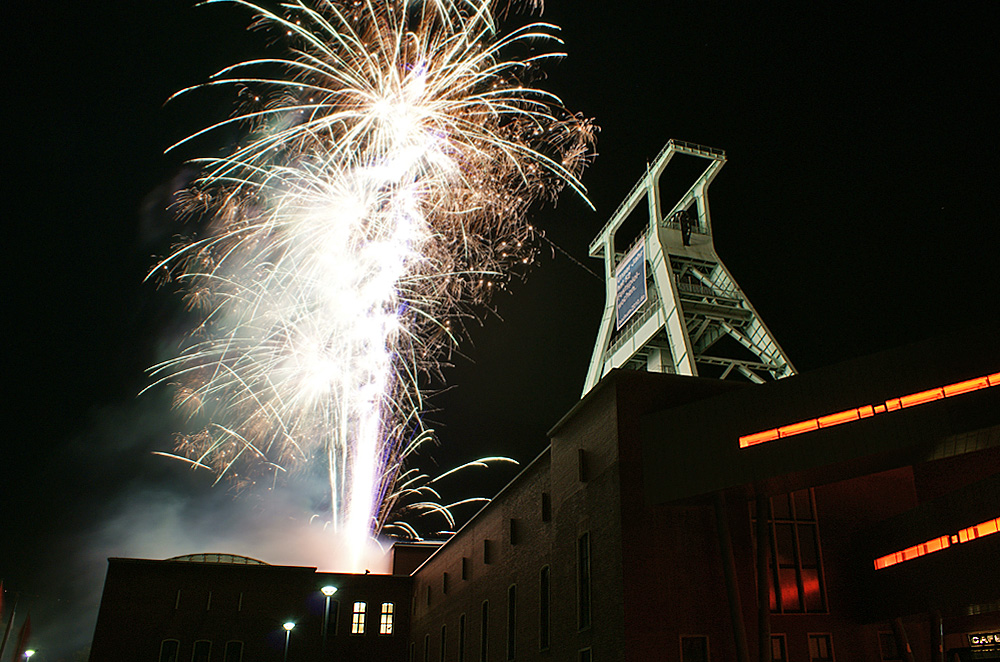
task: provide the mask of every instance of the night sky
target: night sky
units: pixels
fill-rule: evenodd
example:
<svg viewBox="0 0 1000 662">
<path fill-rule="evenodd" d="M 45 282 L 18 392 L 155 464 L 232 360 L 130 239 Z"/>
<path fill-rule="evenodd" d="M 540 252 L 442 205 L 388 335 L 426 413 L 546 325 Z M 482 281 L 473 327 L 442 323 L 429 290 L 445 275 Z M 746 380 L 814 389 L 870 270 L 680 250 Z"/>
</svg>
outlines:
<svg viewBox="0 0 1000 662">
<path fill-rule="evenodd" d="M 596 162 L 583 176 L 596 212 L 568 194 L 532 217 L 551 242 L 599 273 L 601 264 L 585 256 L 587 245 L 669 138 L 724 148 L 729 160 L 710 190 L 716 247 L 723 260 L 800 372 L 1000 317 L 996 209 L 1000 155 L 995 102 L 1000 4 L 987 2 L 870 3 L 864 7 L 839 3 L 549 2 L 543 18 L 562 26 L 569 58 L 550 66 L 546 87 L 601 125 Z M 164 251 L 174 230 L 162 200 L 193 153 L 162 155 L 174 141 L 230 113 L 223 95 L 163 106 L 171 92 L 202 81 L 225 65 L 262 53 L 262 37 L 243 31 L 249 16 L 235 6 L 192 7 L 190 0 L 141 2 L 12 4 L 5 22 L 5 192 L 7 420 L 15 423 L 3 440 L 0 569 L 8 604 L 20 592 L 19 620 L 30 607 L 38 650 L 72 650 L 88 643 L 106 556 L 144 553 L 161 558 L 200 543 L 222 552 L 209 536 L 214 514 L 232 507 L 230 494 L 150 451 L 168 449 L 175 424 L 160 394 L 136 398 L 147 381 L 143 370 L 177 342 L 179 301 L 142 282 L 154 254 Z M 603 283 L 543 241 L 540 261 L 526 279 L 495 299 L 496 313 L 475 324 L 447 376 L 452 389 L 435 397 L 427 417 L 443 440 L 434 460 L 443 467 L 483 455 L 508 455 L 526 463 L 545 447 L 545 432 L 578 400 L 603 307 Z M 476 476 L 487 495 L 512 477 L 510 469 Z"/>
</svg>

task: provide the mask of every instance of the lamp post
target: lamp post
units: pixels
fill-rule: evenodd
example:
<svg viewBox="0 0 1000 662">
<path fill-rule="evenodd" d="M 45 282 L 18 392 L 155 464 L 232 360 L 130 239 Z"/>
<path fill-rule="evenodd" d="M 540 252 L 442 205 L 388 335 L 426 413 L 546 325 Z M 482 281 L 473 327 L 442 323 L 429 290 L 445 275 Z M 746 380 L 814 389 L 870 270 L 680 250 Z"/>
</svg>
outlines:
<svg viewBox="0 0 1000 662">
<path fill-rule="evenodd" d="M 331 596 L 337 592 L 337 587 L 330 585 L 322 587 L 320 590 L 325 597 L 325 609 L 322 630 L 322 648 L 324 655 L 326 651 L 328 630 L 330 603 Z"/>
<path fill-rule="evenodd" d="M 284 653 L 284 657 L 283 658 L 284 662 L 287 662 L 288 656 L 288 650 L 289 646 L 290 634 L 292 630 L 295 626 L 295 622 L 288 621 L 283 624 L 283 628 L 285 629 L 286 633 Z"/>
</svg>

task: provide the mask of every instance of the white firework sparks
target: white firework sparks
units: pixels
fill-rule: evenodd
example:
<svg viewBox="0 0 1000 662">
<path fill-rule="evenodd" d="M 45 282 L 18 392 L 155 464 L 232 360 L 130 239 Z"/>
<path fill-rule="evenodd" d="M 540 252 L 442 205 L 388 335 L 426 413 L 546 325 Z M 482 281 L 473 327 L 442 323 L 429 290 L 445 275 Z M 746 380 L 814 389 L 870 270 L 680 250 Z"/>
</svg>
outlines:
<svg viewBox="0 0 1000 662">
<path fill-rule="evenodd" d="M 292 44 L 289 58 L 255 60 L 228 67 L 203 86 L 232 85 L 248 103 L 234 118 L 204 129 L 184 142 L 229 125 L 249 125 L 248 138 L 224 157 L 201 160 L 204 175 L 186 194 L 186 209 L 212 214 L 201 238 L 184 241 L 151 272 L 170 275 L 184 286 L 190 305 L 203 311 L 204 320 L 180 355 L 151 369 L 158 381 L 177 383 L 177 403 L 208 422 L 201 431 L 180 437 L 178 455 L 245 486 L 293 468 L 320 465 L 329 480 L 330 522 L 349 539 L 363 541 L 387 523 L 396 495 L 410 488 L 410 473 L 397 485 L 407 451 L 420 438 L 421 385 L 455 343 L 454 329 L 470 305 L 483 302 L 512 265 L 530 261 L 525 214 L 530 204 L 568 185 L 583 194 L 577 177 L 589 158 L 595 130 L 589 121 L 566 111 L 557 97 L 529 86 L 539 61 L 558 54 L 530 55 L 538 43 L 558 43 L 551 25 L 535 23 L 501 38 L 496 31 L 493 2 L 442 0 L 432 3 L 348 1 L 289 2 L 278 14 L 241 0 L 220 0 L 247 6 L 257 14 L 256 26 L 275 29 Z M 515 51 L 529 54 L 519 60 L 505 57 Z"/>
</svg>

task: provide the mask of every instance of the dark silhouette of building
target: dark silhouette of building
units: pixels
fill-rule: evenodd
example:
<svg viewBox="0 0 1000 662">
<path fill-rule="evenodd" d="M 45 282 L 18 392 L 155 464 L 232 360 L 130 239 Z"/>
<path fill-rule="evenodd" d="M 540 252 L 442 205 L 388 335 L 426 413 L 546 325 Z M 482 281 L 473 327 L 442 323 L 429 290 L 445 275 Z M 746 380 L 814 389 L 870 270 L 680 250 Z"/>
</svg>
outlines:
<svg viewBox="0 0 1000 662">
<path fill-rule="evenodd" d="M 283 619 L 295 618 L 288 660 L 406 660 L 417 662 L 728 660 L 842 661 L 996 659 L 1000 621 L 1000 469 L 1000 329 L 993 326 L 890 351 L 761 385 L 625 370 L 613 370 L 550 431 L 550 445 L 465 526 L 441 546 L 399 546 L 395 575 L 333 575 L 309 568 L 111 559 L 91 660 L 161 659 L 177 642 L 178 660 L 279 660 L 283 654 Z M 338 608 L 323 647 L 324 582 L 337 585 Z M 354 602 L 367 604 L 365 634 L 350 635 Z M 385 602 L 393 605 L 392 634 L 378 634 L 379 610 Z M 242 656 L 226 657 L 230 641 L 242 641 Z M 212 642 L 208 656 L 199 657 L 198 640 Z"/>
</svg>

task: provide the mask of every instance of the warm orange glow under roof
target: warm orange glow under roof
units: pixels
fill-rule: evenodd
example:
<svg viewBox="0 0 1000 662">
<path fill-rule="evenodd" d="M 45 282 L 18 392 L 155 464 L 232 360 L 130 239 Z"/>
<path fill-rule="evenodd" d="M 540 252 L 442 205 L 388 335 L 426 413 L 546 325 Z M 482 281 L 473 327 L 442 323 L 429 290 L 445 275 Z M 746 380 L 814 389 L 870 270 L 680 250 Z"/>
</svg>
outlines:
<svg viewBox="0 0 1000 662">
<path fill-rule="evenodd" d="M 954 544 L 959 544 L 997 533 L 1000 529 L 1000 517 L 998 517 L 961 530 L 954 534 L 941 536 L 925 542 L 879 558 L 874 560 L 874 567 L 878 570 L 906 561 L 947 548 Z"/>
<path fill-rule="evenodd" d="M 803 421 L 739 437 L 739 447 L 744 448 L 791 436 L 855 421 L 884 413 L 924 404 L 934 401 L 1000 385 L 1000 372 L 904 396 L 889 399 L 881 404 L 863 406 Z"/>
</svg>

